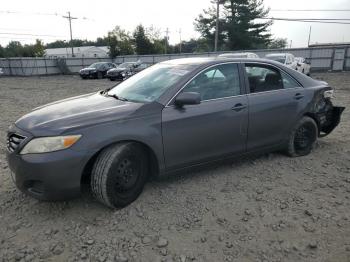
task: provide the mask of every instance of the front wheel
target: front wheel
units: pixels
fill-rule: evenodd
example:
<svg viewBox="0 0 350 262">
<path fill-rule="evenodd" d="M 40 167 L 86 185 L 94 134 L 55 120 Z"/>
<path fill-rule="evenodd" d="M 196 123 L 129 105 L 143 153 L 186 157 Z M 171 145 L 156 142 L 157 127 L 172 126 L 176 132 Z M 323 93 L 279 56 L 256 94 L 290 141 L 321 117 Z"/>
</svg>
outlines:
<svg viewBox="0 0 350 262">
<path fill-rule="evenodd" d="M 142 146 L 136 143 L 126 142 L 113 145 L 103 150 L 97 158 L 92 170 L 91 181 L 91 189 L 95 198 L 107 206 L 114 208 L 119 208 L 127 206 L 135 200 L 140 195 L 147 180 L 148 174 L 148 163 L 145 150 Z"/>
<path fill-rule="evenodd" d="M 297 124 L 292 130 L 290 135 L 288 144 L 287 153 L 290 156 L 295 157 L 308 155 L 312 150 L 318 136 L 318 128 L 316 123 L 311 117 L 304 116 Z"/>
</svg>

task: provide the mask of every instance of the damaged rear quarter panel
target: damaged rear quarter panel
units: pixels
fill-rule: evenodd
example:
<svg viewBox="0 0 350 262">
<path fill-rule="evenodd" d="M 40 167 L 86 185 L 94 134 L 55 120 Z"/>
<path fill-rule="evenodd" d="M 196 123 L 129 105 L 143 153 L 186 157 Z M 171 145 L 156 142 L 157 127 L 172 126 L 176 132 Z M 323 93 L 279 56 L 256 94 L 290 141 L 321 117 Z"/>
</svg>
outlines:
<svg viewBox="0 0 350 262">
<path fill-rule="evenodd" d="M 324 92 L 328 90 L 332 90 L 332 88 L 326 85 L 319 86 L 308 88 L 314 92 L 313 102 L 310 106 L 306 115 L 308 115 L 315 119 L 318 125 L 319 129 L 319 136 L 322 137 L 327 135 L 331 133 L 336 127 L 339 124 L 342 113 L 346 107 L 334 106 L 330 98 L 324 98 Z"/>
</svg>

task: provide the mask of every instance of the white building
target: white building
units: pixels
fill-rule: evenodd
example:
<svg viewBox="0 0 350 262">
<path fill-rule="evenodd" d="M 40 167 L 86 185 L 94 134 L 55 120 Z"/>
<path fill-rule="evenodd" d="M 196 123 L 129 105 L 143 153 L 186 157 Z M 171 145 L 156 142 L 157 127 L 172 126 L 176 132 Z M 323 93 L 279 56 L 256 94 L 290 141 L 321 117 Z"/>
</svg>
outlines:
<svg viewBox="0 0 350 262">
<path fill-rule="evenodd" d="M 80 47 L 73 47 L 73 49 L 74 57 L 78 58 L 82 58 L 84 57 L 89 58 L 93 58 L 98 57 L 103 58 L 108 57 L 108 53 L 109 49 L 107 46 L 98 46 L 100 47 L 92 46 L 84 46 Z M 55 48 L 45 49 L 45 57 L 50 58 L 68 58 L 72 57 L 72 51 L 71 47 L 67 47 L 65 48 Z"/>
</svg>

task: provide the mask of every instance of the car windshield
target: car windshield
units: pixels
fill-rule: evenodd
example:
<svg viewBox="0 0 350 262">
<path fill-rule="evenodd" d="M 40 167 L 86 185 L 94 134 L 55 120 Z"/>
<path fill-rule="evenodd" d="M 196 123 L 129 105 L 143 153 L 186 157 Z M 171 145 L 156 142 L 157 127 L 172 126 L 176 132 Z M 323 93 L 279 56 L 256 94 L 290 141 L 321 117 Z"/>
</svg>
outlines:
<svg viewBox="0 0 350 262">
<path fill-rule="evenodd" d="M 283 64 L 285 63 L 286 57 L 284 56 L 267 56 L 264 58 L 271 60 L 273 60 L 279 62 Z"/>
<path fill-rule="evenodd" d="M 126 68 L 130 67 L 133 63 L 123 63 L 119 65 L 118 64 L 118 68 Z"/>
<path fill-rule="evenodd" d="M 88 68 L 100 68 L 98 67 L 102 66 L 103 63 L 95 63 L 91 64 Z"/>
<path fill-rule="evenodd" d="M 161 63 L 150 67 L 133 76 L 116 86 L 108 92 L 108 95 L 115 95 L 121 98 L 127 99 L 129 101 L 146 103 L 155 101 L 158 98 L 168 89 L 173 85 L 179 81 L 183 76 L 190 72 L 191 66 L 187 65 L 183 65 L 165 64 Z"/>
</svg>

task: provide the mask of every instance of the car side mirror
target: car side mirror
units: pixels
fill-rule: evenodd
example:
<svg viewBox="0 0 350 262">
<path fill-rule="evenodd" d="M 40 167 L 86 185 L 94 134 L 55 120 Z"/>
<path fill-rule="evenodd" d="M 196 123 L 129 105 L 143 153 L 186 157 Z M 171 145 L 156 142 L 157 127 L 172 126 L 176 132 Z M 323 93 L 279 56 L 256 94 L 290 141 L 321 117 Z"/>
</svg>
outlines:
<svg viewBox="0 0 350 262">
<path fill-rule="evenodd" d="M 196 92 L 182 92 L 184 93 L 180 93 L 175 99 L 175 105 L 179 107 L 181 107 L 185 105 L 191 105 L 200 104 L 201 100 L 200 94 Z"/>
</svg>

